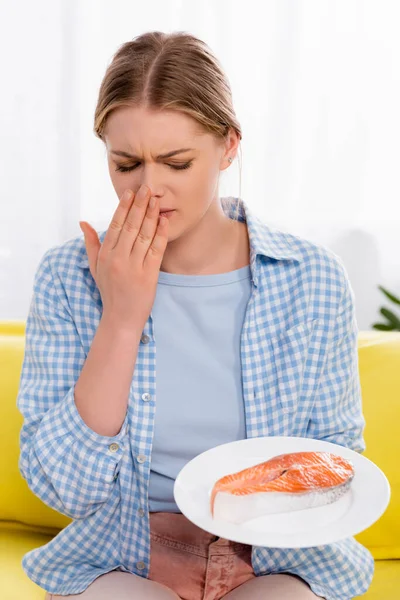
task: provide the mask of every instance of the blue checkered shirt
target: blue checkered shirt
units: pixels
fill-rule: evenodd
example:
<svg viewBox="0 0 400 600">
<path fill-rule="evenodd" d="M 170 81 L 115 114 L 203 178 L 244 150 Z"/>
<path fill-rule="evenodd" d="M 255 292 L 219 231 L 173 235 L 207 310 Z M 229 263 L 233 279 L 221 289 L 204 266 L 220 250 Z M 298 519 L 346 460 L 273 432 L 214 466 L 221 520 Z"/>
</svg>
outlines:
<svg viewBox="0 0 400 600">
<path fill-rule="evenodd" d="M 17 404 L 24 420 L 20 435 L 19 468 L 29 487 L 44 503 L 74 520 L 48 543 L 25 554 L 21 563 L 25 573 L 41 587 L 54 595 L 80 594 L 98 576 L 115 569 L 147 577 L 150 563 L 150 537 L 147 499 L 156 403 L 156 342 L 151 313 L 145 325 L 139 349 L 129 395 L 128 409 L 120 433 L 111 437 L 100 435 L 88 427 L 79 414 L 74 401 L 74 386 L 79 377 L 102 314 L 100 293 L 90 273 L 83 236 L 79 236 L 46 251 L 35 274 L 32 298 L 26 324 L 26 341 Z M 363 437 L 364 424 L 358 368 L 357 329 L 352 288 L 342 262 L 331 250 L 294 235 L 267 227 L 240 198 L 222 198 L 223 211 L 233 218 L 239 200 L 239 219 L 247 223 L 249 237 L 252 291 L 243 325 L 240 350 L 247 437 L 272 436 L 304 436 L 332 442 L 362 452 L 365 448 Z M 306 580 L 316 594 L 330 600 L 345 600 L 364 593 L 370 585 L 374 569 L 374 561 L 369 551 L 352 537 L 331 544 L 308 548 L 252 547 L 252 565 L 257 576 L 273 573 L 294 573 Z"/>
</svg>

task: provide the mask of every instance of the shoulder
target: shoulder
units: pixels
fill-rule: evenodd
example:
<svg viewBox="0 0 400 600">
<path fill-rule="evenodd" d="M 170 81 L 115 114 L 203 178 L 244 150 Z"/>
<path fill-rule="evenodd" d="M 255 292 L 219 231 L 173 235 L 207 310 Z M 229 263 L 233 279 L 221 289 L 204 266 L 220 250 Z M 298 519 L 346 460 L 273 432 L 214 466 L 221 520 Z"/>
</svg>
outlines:
<svg viewBox="0 0 400 600">
<path fill-rule="evenodd" d="M 68 240 L 60 244 L 53 246 L 46 251 L 42 257 L 39 264 L 38 270 L 51 272 L 55 276 L 62 276 L 67 277 L 76 276 L 76 272 L 82 265 L 87 257 L 85 243 L 82 235 Z"/>
<path fill-rule="evenodd" d="M 329 331 L 334 325 L 335 321 L 343 306 L 350 312 L 354 304 L 354 295 L 343 260 L 332 250 L 323 244 L 319 244 L 301 236 L 264 225 L 259 226 L 260 245 L 266 252 L 258 262 L 261 298 L 283 315 L 283 319 L 290 323 L 300 323 L 306 318 L 322 324 Z"/>
<path fill-rule="evenodd" d="M 51 247 L 42 255 L 34 275 L 34 282 L 33 289 L 35 294 L 45 300 L 55 302 L 63 307 L 66 312 L 70 313 L 70 304 L 68 299 L 72 296 L 82 297 L 85 290 L 85 265 L 87 262 L 87 254 L 83 235 L 72 238 L 60 244 Z M 88 268 L 86 274 L 90 272 Z"/>
<path fill-rule="evenodd" d="M 277 265 L 294 276 L 303 275 L 308 278 L 319 277 L 338 280 L 343 283 L 346 279 L 346 271 L 342 259 L 332 250 L 325 245 L 314 242 L 307 238 L 275 227 L 266 223 L 262 217 L 257 213 L 244 201 L 240 199 L 239 206 L 241 219 L 245 212 L 253 252 L 265 256 L 264 260 L 261 260 L 261 264 L 266 266 L 270 263 L 270 259 L 278 261 Z M 232 201 L 229 197 L 225 202 Z M 233 209 L 229 208 L 232 214 Z"/>
<path fill-rule="evenodd" d="M 331 249 L 325 245 L 314 242 L 307 238 L 277 229 L 270 228 L 264 225 L 263 231 L 263 235 L 274 240 L 274 246 L 286 249 L 288 258 L 292 257 L 293 261 L 286 263 L 296 267 L 291 271 L 295 277 L 298 276 L 308 282 L 325 289 L 330 288 L 343 292 L 349 285 L 349 280 L 347 271 L 342 258 Z"/>
</svg>

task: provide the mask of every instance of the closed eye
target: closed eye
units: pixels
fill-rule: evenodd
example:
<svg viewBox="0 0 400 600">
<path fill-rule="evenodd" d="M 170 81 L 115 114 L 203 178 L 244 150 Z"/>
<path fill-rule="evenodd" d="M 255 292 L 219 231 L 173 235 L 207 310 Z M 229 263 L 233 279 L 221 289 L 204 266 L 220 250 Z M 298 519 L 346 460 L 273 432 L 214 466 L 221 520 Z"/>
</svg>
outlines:
<svg viewBox="0 0 400 600">
<path fill-rule="evenodd" d="M 129 167 L 122 166 L 122 165 L 118 166 L 115 170 L 117 171 L 124 172 L 128 172 L 132 171 L 138 167 L 140 163 L 136 163 L 136 164 Z M 191 166 L 192 162 L 193 161 L 190 161 L 186 163 L 181 165 L 167 165 L 171 168 L 175 170 L 180 170 L 187 169 Z"/>
</svg>

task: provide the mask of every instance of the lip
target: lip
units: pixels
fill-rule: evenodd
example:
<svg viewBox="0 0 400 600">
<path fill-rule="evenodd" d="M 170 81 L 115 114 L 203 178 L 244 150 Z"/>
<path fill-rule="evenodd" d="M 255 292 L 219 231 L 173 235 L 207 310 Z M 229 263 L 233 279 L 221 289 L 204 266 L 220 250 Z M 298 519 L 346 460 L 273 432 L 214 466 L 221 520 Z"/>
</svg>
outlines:
<svg viewBox="0 0 400 600">
<path fill-rule="evenodd" d="M 163 211 L 161 212 L 160 210 L 160 215 L 164 216 L 164 218 L 170 219 L 174 214 L 175 210 L 173 209 L 174 210 Z"/>
<path fill-rule="evenodd" d="M 161 210 L 160 208 L 160 213 L 171 212 L 174 210 L 176 209 L 163 209 Z"/>
</svg>

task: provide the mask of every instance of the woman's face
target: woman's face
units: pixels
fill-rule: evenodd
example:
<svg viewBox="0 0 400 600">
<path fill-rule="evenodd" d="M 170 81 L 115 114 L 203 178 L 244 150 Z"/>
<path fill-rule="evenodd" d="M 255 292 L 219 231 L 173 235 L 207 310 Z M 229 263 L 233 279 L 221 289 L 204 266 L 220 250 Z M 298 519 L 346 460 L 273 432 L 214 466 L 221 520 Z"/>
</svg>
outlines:
<svg viewBox="0 0 400 600">
<path fill-rule="evenodd" d="M 157 196 L 160 209 L 175 209 L 169 218 L 169 241 L 176 238 L 196 225 L 218 197 L 218 184 L 220 171 L 228 166 L 227 155 L 233 156 L 230 142 L 219 144 L 212 135 L 198 131 L 198 123 L 185 114 L 169 111 L 151 111 L 143 108 L 129 107 L 122 107 L 112 111 L 107 120 L 104 133 L 109 170 L 113 186 L 119 199 L 127 187 L 137 192 L 142 184 L 146 184 L 150 189 L 153 196 Z M 184 148 L 191 149 L 166 158 L 158 158 L 158 156 Z"/>
</svg>

